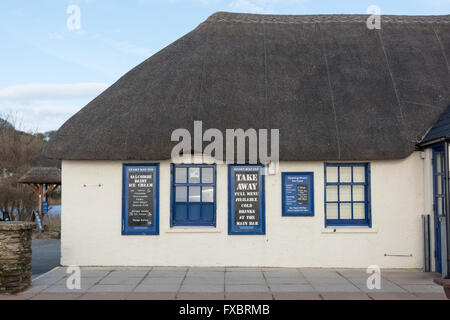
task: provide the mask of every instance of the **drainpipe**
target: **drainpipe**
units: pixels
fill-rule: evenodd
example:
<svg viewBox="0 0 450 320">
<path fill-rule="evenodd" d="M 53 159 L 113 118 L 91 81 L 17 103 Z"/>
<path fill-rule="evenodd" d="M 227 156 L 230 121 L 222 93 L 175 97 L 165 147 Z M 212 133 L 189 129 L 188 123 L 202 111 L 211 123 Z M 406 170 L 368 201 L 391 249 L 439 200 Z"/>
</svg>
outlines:
<svg viewBox="0 0 450 320">
<path fill-rule="evenodd" d="M 449 220 L 450 216 L 449 214 L 450 204 L 449 189 L 450 191 L 449 162 L 449 144 L 447 139 L 444 144 L 444 153 L 445 157 L 444 161 L 445 171 L 444 175 L 445 187 L 445 216 L 446 230 L 447 254 L 441 259 L 446 259 L 447 263 L 446 262 L 447 270 L 442 270 L 442 278 L 450 278 L 450 258 L 449 260 L 450 254 L 450 225 Z"/>
</svg>

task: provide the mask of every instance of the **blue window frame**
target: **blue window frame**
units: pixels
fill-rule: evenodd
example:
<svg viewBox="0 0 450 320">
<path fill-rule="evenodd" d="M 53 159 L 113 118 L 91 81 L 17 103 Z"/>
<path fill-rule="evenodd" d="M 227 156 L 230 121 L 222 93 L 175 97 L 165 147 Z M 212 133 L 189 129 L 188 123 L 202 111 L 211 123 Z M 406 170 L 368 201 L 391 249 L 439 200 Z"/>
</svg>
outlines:
<svg viewBox="0 0 450 320">
<path fill-rule="evenodd" d="M 367 226 L 371 227 L 371 210 L 370 187 L 370 163 L 325 163 L 324 169 L 325 173 L 325 226 Z"/>
<path fill-rule="evenodd" d="M 122 235 L 159 235 L 159 164 L 154 164 L 142 163 L 144 164 L 133 163 L 133 164 L 123 164 L 122 193 Z"/>
<path fill-rule="evenodd" d="M 233 235 L 265 235 L 265 193 L 264 166 L 259 164 L 233 164 L 228 166 L 228 234 Z M 249 178 L 238 181 L 240 179 L 239 175 L 248 175 Z M 248 187 L 253 184 L 254 188 Z M 241 189 L 238 185 L 243 185 Z"/>
<path fill-rule="evenodd" d="M 171 226 L 216 226 L 216 165 L 172 164 L 171 167 Z"/>
</svg>

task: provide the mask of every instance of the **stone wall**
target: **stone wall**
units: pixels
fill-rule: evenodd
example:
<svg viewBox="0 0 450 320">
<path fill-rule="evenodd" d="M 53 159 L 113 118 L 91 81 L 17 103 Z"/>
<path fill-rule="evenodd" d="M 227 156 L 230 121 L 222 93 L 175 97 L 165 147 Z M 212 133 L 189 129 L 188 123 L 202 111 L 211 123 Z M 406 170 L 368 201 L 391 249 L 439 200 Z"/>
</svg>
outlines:
<svg viewBox="0 0 450 320">
<path fill-rule="evenodd" d="M 32 253 L 31 249 L 32 231 L 35 225 L 34 223 L 26 222 L 0 222 L 0 293 L 13 293 L 22 291 L 30 285 L 31 279 L 31 263 Z"/>
</svg>

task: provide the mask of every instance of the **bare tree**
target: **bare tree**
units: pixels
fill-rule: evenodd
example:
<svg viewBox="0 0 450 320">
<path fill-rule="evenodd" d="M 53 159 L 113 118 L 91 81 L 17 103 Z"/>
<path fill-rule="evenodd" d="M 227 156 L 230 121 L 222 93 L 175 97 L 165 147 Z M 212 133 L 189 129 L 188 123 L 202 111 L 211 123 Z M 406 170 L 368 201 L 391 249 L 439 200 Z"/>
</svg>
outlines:
<svg viewBox="0 0 450 320">
<path fill-rule="evenodd" d="M 3 212 L 8 211 L 14 220 L 29 220 L 31 216 L 31 212 L 36 204 L 36 198 L 32 192 L 24 185 L 17 183 L 18 179 L 31 168 L 33 161 L 39 157 L 46 142 L 42 138 L 42 137 L 33 133 L 27 133 L 16 129 L 14 116 L 9 115 L 0 116 L 0 208 Z"/>
</svg>

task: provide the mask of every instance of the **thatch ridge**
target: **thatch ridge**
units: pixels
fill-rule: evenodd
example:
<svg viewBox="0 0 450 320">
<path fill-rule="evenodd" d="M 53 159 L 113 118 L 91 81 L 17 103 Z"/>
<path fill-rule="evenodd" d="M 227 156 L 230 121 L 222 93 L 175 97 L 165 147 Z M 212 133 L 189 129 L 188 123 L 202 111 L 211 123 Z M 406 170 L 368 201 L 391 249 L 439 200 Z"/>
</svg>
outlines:
<svg viewBox="0 0 450 320">
<path fill-rule="evenodd" d="M 18 181 L 19 183 L 42 184 L 61 184 L 61 173 L 59 169 L 54 167 L 33 167 L 23 175 Z"/>
<path fill-rule="evenodd" d="M 366 26 L 367 15 L 280 16 L 219 13 L 212 16 L 194 30 L 151 57 L 130 71 L 65 123 L 48 145 L 45 153 L 52 158 L 75 160 L 162 160 L 170 158 L 172 148 L 176 143 L 170 141 L 171 133 L 178 128 L 192 129 L 194 120 L 203 120 L 203 129 L 216 128 L 224 132 L 228 128 L 280 129 L 280 160 L 368 160 L 405 158 L 415 150 L 416 145 L 450 103 L 450 16 L 409 17 L 405 16 L 382 16 L 382 30 L 369 30 Z"/>
</svg>

